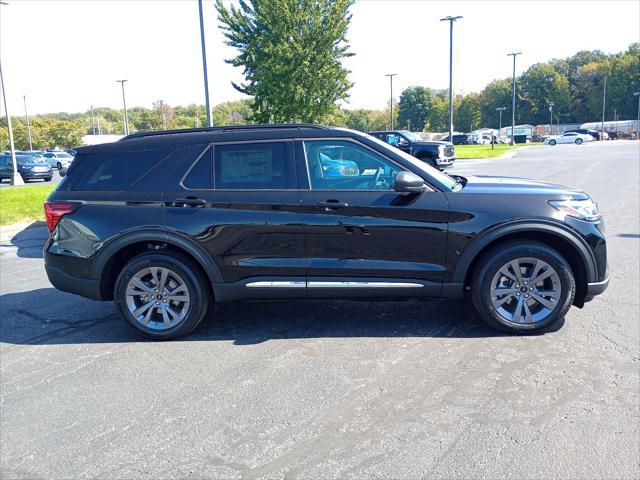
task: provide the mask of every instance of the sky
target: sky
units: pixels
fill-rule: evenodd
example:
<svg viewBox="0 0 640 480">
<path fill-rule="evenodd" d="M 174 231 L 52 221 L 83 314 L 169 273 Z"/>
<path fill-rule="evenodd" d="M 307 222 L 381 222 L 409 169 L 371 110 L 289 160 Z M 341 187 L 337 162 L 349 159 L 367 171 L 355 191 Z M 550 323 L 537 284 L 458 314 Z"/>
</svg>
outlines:
<svg viewBox="0 0 640 480">
<path fill-rule="evenodd" d="M 170 105 L 204 104 L 204 95 L 197 2 L 193 0 L 6 0 L 10 5 L 0 5 L 0 52 L 9 108 L 12 115 L 24 114 L 23 95 L 27 97 L 29 113 L 71 112 L 88 111 L 89 105 L 122 108 L 122 95 L 117 79 L 127 79 L 126 90 L 127 106 L 152 107 L 152 102 L 161 99 Z M 385 74 L 394 72 L 394 98 L 407 86 L 420 85 L 438 89 L 448 87 L 449 26 L 439 19 L 448 15 L 465 17 L 454 24 L 454 93 L 468 93 L 480 90 L 493 79 L 511 77 L 512 61 L 507 52 L 523 51 L 517 60 L 517 75 L 533 64 L 573 55 L 576 51 L 598 49 L 610 54 L 625 50 L 630 43 L 640 41 L 640 0 L 614 1 L 451 1 L 361 0 L 353 5 L 348 38 L 353 56 L 343 61 L 354 84 L 346 108 L 383 109 L 389 97 L 389 81 Z M 241 69 L 226 64 L 224 60 L 235 56 L 235 50 L 225 45 L 217 23 L 213 0 L 203 0 L 211 103 L 215 104 L 245 97 L 230 85 L 243 80 Z"/>
</svg>

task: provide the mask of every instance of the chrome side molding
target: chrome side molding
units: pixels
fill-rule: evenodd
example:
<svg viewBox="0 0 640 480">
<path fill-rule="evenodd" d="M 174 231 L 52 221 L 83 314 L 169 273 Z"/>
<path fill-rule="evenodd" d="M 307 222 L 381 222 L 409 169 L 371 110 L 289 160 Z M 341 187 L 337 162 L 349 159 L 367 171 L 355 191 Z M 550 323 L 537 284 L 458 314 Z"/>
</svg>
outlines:
<svg viewBox="0 0 640 480">
<path fill-rule="evenodd" d="M 302 287 L 315 288 L 420 288 L 424 286 L 423 284 L 406 282 L 376 282 L 364 281 L 360 282 L 356 281 L 311 281 L 307 282 L 301 281 L 257 281 L 246 284 L 246 288 L 298 288 Z"/>
</svg>

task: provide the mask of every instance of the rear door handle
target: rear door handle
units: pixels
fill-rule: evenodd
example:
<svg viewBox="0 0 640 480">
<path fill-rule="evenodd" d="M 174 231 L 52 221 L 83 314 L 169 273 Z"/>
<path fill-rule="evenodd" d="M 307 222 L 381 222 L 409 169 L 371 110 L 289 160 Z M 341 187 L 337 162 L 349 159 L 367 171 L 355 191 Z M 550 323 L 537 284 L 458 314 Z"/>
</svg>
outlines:
<svg viewBox="0 0 640 480">
<path fill-rule="evenodd" d="M 340 202 L 336 200 L 328 200 L 330 201 L 316 203 L 316 206 L 325 208 L 325 210 L 332 210 L 334 209 L 347 207 L 350 205 L 347 203 Z"/>
<path fill-rule="evenodd" d="M 174 202 L 173 201 L 173 206 L 178 207 L 201 207 L 206 205 L 206 200 L 194 197 L 188 197 L 184 198 L 176 198 Z"/>
</svg>

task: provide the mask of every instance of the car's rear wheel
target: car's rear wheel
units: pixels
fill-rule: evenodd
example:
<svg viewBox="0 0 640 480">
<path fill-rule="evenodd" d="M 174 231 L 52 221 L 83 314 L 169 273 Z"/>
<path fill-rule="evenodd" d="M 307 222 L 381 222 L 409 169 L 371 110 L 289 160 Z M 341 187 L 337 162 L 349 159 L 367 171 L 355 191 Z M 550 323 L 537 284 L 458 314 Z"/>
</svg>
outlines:
<svg viewBox="0 0 640 480">
<path fill-rule="evenodd" d="M 133 258 L 127 263 L 116 280 L 114 299 L 120 314 L 134 330 L 144 336 L 159 340 L 174 338 L 187 334 L 199 324 L 207 312 L 210 295 L 207 280 L 196 265 L 190 259 L 176 253 L 146 253 Z"/>
<path fill-rule="evenodd" d="M 532 241 L 515 241 L 503 244 L 484 255 L 477 266 L 472 284 L 472 295 L 474 306 L 483 320 L 496 329 L 513 333 L 536 332 L 547 328 L 562 320 L 572 303 L 575 295 L 575 280 L 569 264 L 559 252 L 544 244 Z"/>
<path fill-rule="evenodd" d="M 575 140 L 575 144 L 579 145 L 583 143 L 583 140 L 579 138 L 578 138 Z"/>
<path fill-rule="evenodd" d="M 557 140 L 551 139 L 548 143 L 553 146 L 554 144 L 555 146 L 557 142 L 555 141 Z"/>
</svg>

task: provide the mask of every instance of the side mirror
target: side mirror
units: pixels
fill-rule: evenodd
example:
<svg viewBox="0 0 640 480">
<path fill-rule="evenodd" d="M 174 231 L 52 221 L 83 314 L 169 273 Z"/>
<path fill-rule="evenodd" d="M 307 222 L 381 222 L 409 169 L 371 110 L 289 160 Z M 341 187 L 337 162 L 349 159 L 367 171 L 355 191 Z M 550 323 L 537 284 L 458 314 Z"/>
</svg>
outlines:
<svg viewBox="0 0 640 480">
<path fill-rule="evenodd" d="M 396 192 L 402 192 L 421 193 L 427 190 L 427 186 L 425 184 L 423 179 L 417 175 L 411 172 L 407 171 L 402 171 L 397 174 L 395 179 L 393 187 Z"/>
</svg>

